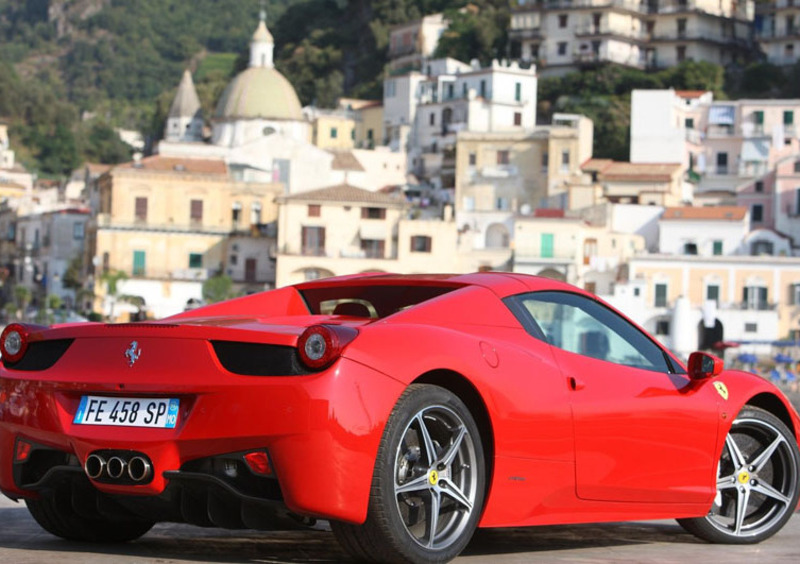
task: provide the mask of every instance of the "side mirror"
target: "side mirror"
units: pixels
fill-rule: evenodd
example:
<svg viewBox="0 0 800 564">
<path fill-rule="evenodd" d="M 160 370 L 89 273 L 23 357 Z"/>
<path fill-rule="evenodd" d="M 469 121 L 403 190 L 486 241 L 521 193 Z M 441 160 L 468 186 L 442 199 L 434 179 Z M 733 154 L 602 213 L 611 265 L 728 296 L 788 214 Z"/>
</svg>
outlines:
<svg viewBox="0 0 800 564">
<path fill-rule="evenodd" d="M 689 375 L 692 380 L 701 380 L 715 377 L 723 371 L 724 365 L 724 361 L 716 356 L 701 352 L 695 352 L 690 355 L 688 362 L 688 371 Z"/>
</svg>

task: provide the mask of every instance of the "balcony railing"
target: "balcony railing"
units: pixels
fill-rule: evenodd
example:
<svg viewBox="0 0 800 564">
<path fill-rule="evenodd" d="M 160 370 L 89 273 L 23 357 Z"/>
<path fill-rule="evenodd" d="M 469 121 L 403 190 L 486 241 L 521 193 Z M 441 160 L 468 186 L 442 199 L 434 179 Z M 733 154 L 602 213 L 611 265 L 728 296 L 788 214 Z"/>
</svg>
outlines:
<svg viewBox="0 0 800 564">
<path fill-rule="evenodd" d="M 734 129 L 732 125 L 709 125 L 707 131 L 707 137 L 712 138 L 729 137 L 734 134 Z"/>
<path fill-rule="evenodd" d="M 647 30 L 637 29 L 639 30 L 616 26 L 587 24 L 575 27 L 575 35 L 579 37 L 586 36 L 612 35 L 617 37 L 621 37 L 639 40 L 643 40 L 648 38 Z"/>
</svg>

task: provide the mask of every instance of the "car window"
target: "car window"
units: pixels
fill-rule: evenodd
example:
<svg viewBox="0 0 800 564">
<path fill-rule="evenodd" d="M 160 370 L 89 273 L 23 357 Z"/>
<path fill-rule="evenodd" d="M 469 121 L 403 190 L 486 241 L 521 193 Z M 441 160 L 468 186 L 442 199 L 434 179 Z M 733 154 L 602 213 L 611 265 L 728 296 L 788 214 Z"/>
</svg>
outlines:
<svg viewBox="0 0 800 564">
<path fill-rule="evenodd" d="M 587 297 L 566 292 L 535 292 L 508 298 L 507 303 L 515 314 L 526 327 L 533 336 L 544 340 L 554 346 L 567 351 L 614 363 L 653 371 L 666 372 L 672 371 L 662 349 L 640 330 L 612 310 Z"/>
</svg>

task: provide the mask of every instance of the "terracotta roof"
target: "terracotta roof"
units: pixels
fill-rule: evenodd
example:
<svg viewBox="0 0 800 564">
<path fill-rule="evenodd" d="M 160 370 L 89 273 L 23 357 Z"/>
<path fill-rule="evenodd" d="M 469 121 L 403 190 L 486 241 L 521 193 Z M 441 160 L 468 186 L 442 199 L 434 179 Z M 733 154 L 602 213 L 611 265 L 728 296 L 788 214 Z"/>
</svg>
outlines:
<svg viewBox="0 0 800 564">
<path fill-rule="evenodd" d="M 561 209 L 555 209 L 539 208 L 534 210 L 533 216 L 537 218 L 565 218 L 565 211 Z"/>
<path fill-rule="evenodd" d="M 348 171 L 355 171 L 362 172 L 365 170 L 363 167 L 351 151 L 330 151 L 334 156 L 334 158 L 331 165 L 333 170 Z"/>
<path fill-rule="evenodd" d="M 0 178 L 0 187 L 5 188 L 9 188 L 21 190 L 25 191 L 25 187 L 17 183 L 9 181 L 5 179 Z"/>
<path fill-rule="evenodd" d="M 142 170 L 162 172 L 167 171 L 181 172 L 199 174 L 227 174 L 228 170 L 225 161 L 220 159 L 203 159 L 183 158 L 163 157 L 159 155 L 149 156 L 138 161 L 132 161 L 118 166 L 119 169 L 125 169 Z"/>
<path fill-rule="evenodd" d="M 98 163 L 86 163 L 86 168 L 91 176 L 99 176 L 113 168 L 113 165 L 104 164 Z"/>
<path fill-rule="evenodd" d="M 707 93 L 707 91 L 699 90 L 679 90 L 675 92 L 678 97 L 685 98 L 698 98 Z"/>
<path fill-rule="evenodd" d="M 392 206 L 403 205 L 405 201 L 396 197 L 355 187 L 348 184 L 341 184 L 339 185 L 303 192 L 281 198 L 280 201 L 310 201 L 351 203 L 385 205 Z"/>
<path fill-rule="evenodd" d="M 611 165 L 615 161 L 608 159 L 595 159 L 593 158 L 586 161 L 581 167 L 582 170 L 586 172 L 599 172 Z"/>
<path fill-rule="evenodd" d="M 652 182 L 661 181 L 670 181 L 675 173 L 681 170 L 681 165 L 677 163 L 670 164 L 652 163 L 611 162 L 613 163 L 601 170 L 598 179 L 608 181 L 648 181 Z"/>
<path fill-rule="evenodd" d="M 702 207 L 674 207 L 666 208 L 661 219 L 666 220 L 715 220 L 742 221 L 748 212 L 748 208 L 736 206 L 707 206 Z"/>
</svg>

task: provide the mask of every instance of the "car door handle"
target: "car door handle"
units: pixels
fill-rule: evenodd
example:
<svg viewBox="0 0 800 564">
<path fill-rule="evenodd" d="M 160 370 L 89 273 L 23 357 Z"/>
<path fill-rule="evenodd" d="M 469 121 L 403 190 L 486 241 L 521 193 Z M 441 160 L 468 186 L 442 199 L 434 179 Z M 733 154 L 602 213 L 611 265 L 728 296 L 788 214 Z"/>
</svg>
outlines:
<svg viewBox="0 0 800 564">
<path fill-rule="evenodd" d="M 584 382 L 574 377 L 568 377 L 568 382 L 569 388 L 573 391 L 577 391 L 582 390 L 585 386 Z"/>
</svg>

